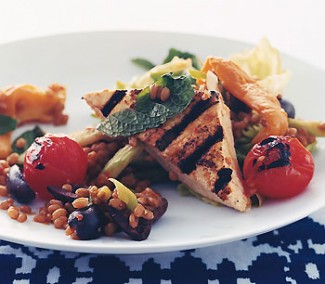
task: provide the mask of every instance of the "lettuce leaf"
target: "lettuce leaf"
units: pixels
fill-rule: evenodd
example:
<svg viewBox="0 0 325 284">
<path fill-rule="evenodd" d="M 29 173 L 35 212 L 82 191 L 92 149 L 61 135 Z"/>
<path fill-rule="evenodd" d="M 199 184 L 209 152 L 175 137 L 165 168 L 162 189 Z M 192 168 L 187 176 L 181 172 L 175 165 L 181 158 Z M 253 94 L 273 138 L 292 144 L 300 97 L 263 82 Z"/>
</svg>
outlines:
<svg viewBox="0 0 325 284">
<path fill-rule="evenodd" d="M 282 68 L 282 64 L 279 51 L 271 46 L 270 42 L 265 38 L 260 41 L 260 42 L 255 48 L 232 55 L 229 59 L 237 64 L 249 75 L 257 79 L 259 84 L 270 92 L 275 94 L 282 93 L 290 78 L 290 73 Z"/>
</svg>

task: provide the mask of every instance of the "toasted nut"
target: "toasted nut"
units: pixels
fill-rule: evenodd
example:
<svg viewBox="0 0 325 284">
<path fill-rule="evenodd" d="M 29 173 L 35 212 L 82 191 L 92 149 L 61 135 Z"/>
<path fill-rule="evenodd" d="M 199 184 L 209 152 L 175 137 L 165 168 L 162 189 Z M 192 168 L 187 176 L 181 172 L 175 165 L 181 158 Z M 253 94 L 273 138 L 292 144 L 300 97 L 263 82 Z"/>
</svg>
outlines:
<svg viewBox="0 0 325 284">
<path fill-rule="evenodd" d="M 76 194 L 79 196 L 77 197 L 89 197 L 90 193 L 88 189 L 86 188 L 79 188 L 76 190 Z"/>
<path fill-rule="evenodd" d="M 7 181 L 6 175 L 1 175 L 1 172 L 0 175 L 0 185 L 5 186 L 6 184 L 6 179 Z"/>
<path fill-rule="evenodd" d="M 129 217 L 129 224 L 131 228 L 135 228 L 137 227 L 139 222 L 139 218 L 135 217 L 135 216 L 132 212 Z"/>
<path fill-rule="evenodd" d="M 84 197 L 80 197 L 76 199 L 72 202 L 73 207 L 77 209 L 80 209 L 88 206 L 88 198 Z"/>
<path fill-rule="evenodd" d="M 157 98 L 157 94 L 159 87 L 155 84 L 154 84 L 150 86 L 150 95 L 149 95 L 152 100 L 155 100 Z"/>
<path fill-rule="evenodd" d="M 62 190 L 63 189 L 69 192 L 72 192 L 73 189 L 71 184 L 65 184 L 62 186 Z"/>
<path fill-rule="evenodd" d="M 68 236 L 72 235 L 74 232 L 74 228 L 73 230 L 70 226 L 66 226 L 68 227 L 65 229 L 65 234 Z"/>
<path fill-rule="evenodd" d="M 8 191 L 6 186 L 2 185 L 0 185 L 0 196 L 4 197 L 8 196 Z"/>
<path fill-rule="evenodd" d="M 67 216 L 67 210 L 63 208 L 60 208 L 56 210 L 52 213 L 52 220 L 55 220 L 62 216 Z"/>
<path fill-rule="evenodd" d="M 61 201 L 57 199 L 51 199 L 48 204 L 52 205 L 57 204 L 61 205 L 62 208 L 63 204 L 62 201 Z"/>
<path fill-rule="evenodd" d="M 142 205 L 146 205 L 147 201 L 147 198 L 143 197 L 137 197 L 138 202 L 142 204 Z"/>
<path fill-rule="evenodd" d="M 28 214 L 32 213 L 32 211 L 31 207 L 30 207 L 27 205 L 23 205 L 19 208 L 20 212 Z"/>
<path fill-rule="evenodd" d="M 160 93 L 160 97 L 161 101 L 165 102 L 166 101 L 169 99 L 170 95 L 170 90 L 166 87 L 162 88 L 162 89 Z"/>
<path fill-rule="evenodd" d="M 42 207 L 44 208 L 40 208 L 39 211 L 39 215 L 45 215 L 46 216 L 48 212 L 47 209 L 48 208 Z"/>
<path fill-rule="evenodd" d="M 101 186 L 103 187 L 99 188 L 99 193 L 98 191 L 97 197 L 104 202 L 108 202 L 106 201 L 111 197 L 112 193 L 110 189 L 109 190 L 108 186 Z"/>
<path fill-rule="evenodd" d="M 17 153 L 11 153 L 6 159 L 9 165 L 11 166 L 18 163 L 19 158 L 19 154 Z"/>
<path fill-rule="evenodd" d="M 120 200 L 121 199 L 115 198 L 111 198 L 109 201 L 109 206 L 111 206 L 116 209 L 121 210 L 125 208 L 126 206 L 127 205 Z"/>
<path fill-rule="evenodd" d="M 66 228 L 68 219 L 66 216 L 60 216 L 60 217 L 54 220 L 53 223 L 55 228 L 60 229 Z"/>
<path fill-rule="evenodd" d="M 159 206 L 159 199 L 152 197 L 147 197 L 147 201 L 149 205 L 155 208 Z"/>
<path fill-rule="evenodd" d="M 10 206 L 7 211 L 8 216 L 12 219 L 16 219 L 15 220 L 18 218 L 19 214 L 19 209 L 17 207 L 11 206 Z"/>
<path fill-rule="evenodd" d="M 35 215 L 33 219 L 34 222 L 43 223 L 48 223 L 48 220 L 46 215 L 44 215 L 38 214 L 40 215 Z"/>
<path fill-rule="evenodd" d="M 14 204 L 14 200 L 12 198 L 8 198 L 10 199 L 5 200 L 0 203 L 0 209 L 4 210 L 8 210 L 10 206 L 12 206 Z"/>
<path fill-rule="evenodd" d="M 16 147 L 20 149 L 24 148 L 26 144 L 26 140 L 23 138 L 21 137 L 17 139 L 16 143 Z"/>
<path fill-rule="evenodd" d="M 47 209 L 48 212 L 52 214 L 53 212 L 60 208 L 62 208 L 62 206 L 58 204 L 51 204 L 53 205 L 49 205 Z"/>
<path fill-rule="evenodd" d="M 144 219 L 151 220 L 155 217 L 154 216 L 153 212 L 149 210 L 145 210 L 144 214 L 142 216 Z"/>
<path fill-rule="evenodd" d="M 139 203 L 138 203 L 135 208 L 133 212 L 135 216 L 139 218 L 140 217 L 144 214 L 145 210 L 145 208 Z"/>
<path fill-rule="evenodd" d="M 27 214 L 23 213 L 19 213 L 19 214 L 16 220 L 21 223 L 25 222 L 27 219 Z"/>
</svg>

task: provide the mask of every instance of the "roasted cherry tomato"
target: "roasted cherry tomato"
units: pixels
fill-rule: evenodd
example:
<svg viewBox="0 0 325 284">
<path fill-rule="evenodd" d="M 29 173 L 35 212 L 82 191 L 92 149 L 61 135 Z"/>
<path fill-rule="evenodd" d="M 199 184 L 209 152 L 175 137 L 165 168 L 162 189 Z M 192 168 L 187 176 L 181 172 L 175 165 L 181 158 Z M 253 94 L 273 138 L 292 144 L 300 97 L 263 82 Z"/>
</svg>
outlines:
<svg viewBox="0 0 325 284">
<path fill-rule="evenodd" d="M 300 143 L 298 139 L 288 136 L 270 137 L 265 139 L 251 149 L 245 159 L 243 169 L 246 186 L 249 192 L 253 193 L 257 192 L 266 197 L 273 198 L 284 198 L 291 197 L 298 194 L 304 190 L 311 180 L 314 172 L 314 161 L 310 152 Z"/>
<path fill-rule="evenodd" d="M 25 180 L 29 185 L 41 198 L 50 199 L 51 197 L 47 189 L 48 186 L 61 186 L 66 183 L 77 184 L 82 184 L 85 178 L 87 167 L 87 156 L 80 145 L 78 143 L 66 136 L 54 135 L 47 135 L 35 139 L 34 143 L 29 147 L 26 153 L 24 163 L 24 176 Z"/>
</svg>

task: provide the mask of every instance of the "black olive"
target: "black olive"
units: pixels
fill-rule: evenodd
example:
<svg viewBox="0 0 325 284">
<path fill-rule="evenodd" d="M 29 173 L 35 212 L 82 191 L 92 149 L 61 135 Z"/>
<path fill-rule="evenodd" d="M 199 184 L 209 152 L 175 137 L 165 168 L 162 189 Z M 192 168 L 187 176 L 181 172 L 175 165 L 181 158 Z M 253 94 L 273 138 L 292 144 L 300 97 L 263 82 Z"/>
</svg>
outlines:
<svg viewBox="0 0 325 284">
<path fill-rule="evenodd" d="M 94 239 L 98 238 L 101 234 L 101 229 L 103 224 L 102 220 L 103 218 L 102 214 L 98 208 L 94 206 L 91 206 L 84 209 L 80 209 L 72 212 L 69 216 L 68 221 L 70 228 L 74 229 L 77 236 L 80 240 L 87 240 Z"/>
<path fill-rule="evenodd" d="M 24 203 L 25 204 L 29 203 L 33 200 L 34 200 L 36 196 L 35 192 L 31 189 L 24 179 L 20 169 L 18 165 L 14 165 L 10 167 L 7 178 L 7 188 L 13 199 L 14 199 L 20 203 Z"/>
<path fill-rule="evenodd" d="M 292 103 L 287 100 L 280 98 L 279 101 L 282 108 L 283 109 L 284 109 L 287 114 L 289 118 L 295 118 L 295 109 Z"/>
<path fill-rule="evenodd" d="M 54 198 L 59 200 L 65 203 L 68 202 L 73 202 L 78 196 L 76 193 L 65 190 L 60 187 L 52 186 L 48 186 L 47 188 L 49 192 Z"/>
<path fill-rule="evenodd" d="M 143 218 L 139 218 L 139 222 L 137 228 L 132 228 L 129 224 L 129 217 L 131 212 L 127 208 L 123 210 L 118 210 L 111 206 L 108 206 L 108 211 L 113 219 L 117 225 L 118 224 L 122 231 L 129 235 L 131 239 L 139 241 L 147 239 L 151 231 L 152 225 L 162 217 L 166 211 L 168 206 L 168 203 L 166 199 L 162 197 L 159 198 L 159 206 L 153 209 L 154 219 L 150 220 L 147 220 Z"/>
<path fill-rule="evenodd" d="M 131 239 L 139 241 L 147 239 L 151 231 L 152 223 L 153 225 L 153 220 L 148 220 L 141 218 L 139 219 L 139 223 L 137 227 L 136 228 L 132 228 L 129 224 L 129 218 L 130 212 L 128 209 L 120 210 L 113 208 L 115 207 L 109 206 L 108 211 L 110 214 L 115 223 L 119 225 L 119 226 L 126 234 L 130 236 Z"/>
</svg>

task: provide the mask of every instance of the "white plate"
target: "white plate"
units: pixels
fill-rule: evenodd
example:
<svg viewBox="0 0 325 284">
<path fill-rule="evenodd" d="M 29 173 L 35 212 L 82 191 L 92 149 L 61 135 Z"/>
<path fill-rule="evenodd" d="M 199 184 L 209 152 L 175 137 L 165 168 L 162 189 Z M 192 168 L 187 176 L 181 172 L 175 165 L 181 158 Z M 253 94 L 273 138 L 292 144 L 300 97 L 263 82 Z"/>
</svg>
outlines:
<svg viewBox="0 0 325 284">
<path fill-rule="evenodd" d="M 129 81 L 131 77 L 143 71 L 131 64 L 130 59 L 136 57 L 145 57 L 158 63 L 163 59 L 170 47 L 174 47 L 193 52 L 203 59 L 208 55 L 216 55 L 224 57 L 249 47 L 245 44 L 223 39 L 201 36 L 148 32 L 95 32 L 54 36 L 21 41 L 0 46 L 0 80 L 2 87 L 12 84 L 29 83 L 44 87 L 53 82 L 58 82 L 67 86 L 68 92 L 67 110 L 70 116 L 69 126 L 55 129 L 47 126 L 46 130 L 58 132 L 71 132 L 92 123 L 89 109 L 80 98 L 84 93 L 114 86 L 115 80 Z M 90 241 L 75 241 L 65 236 L 63 230 L 57 230 L 50 226 L 35 223 L 31 221 L 21 224 L 8 218 L 5 211 L 0 212 L 1 231 L 0 238 L 6 240 L 23 244 L 45 248 L 81 252 L 110 253 L 121 253 L 126 254 L 160 252 L 194 248 L 228 242 L 263 233 L 296 221 L 323 207 L 325 203 L 325 175 L 321 174 L 325 168 L 325 140 L 320 140 L 317 152 L 315 153 L 316 171 L 313 181 L 304 193 L 290 200 L 266 202 L 263 207 L 253 209 L 247 213 L 240 213 L 228 208 L 211 206 L 191 197 L 180 197 L 172 186 L 161 185 L 157 187 L 170 203 L 166 215 L 154 226 L 148 239 L 140 242 L 132 241 L 123 235 L 110 238 L 105 237 Z M 295 104 L 298 116 L 308 119 L 323 119 L 325 100 L 324 72 L 310 65 L 287 56 L 283 56 L 284 66 L 292 72 L 292 79 L 287 91 L 287 96 Z"/>
</svg>

